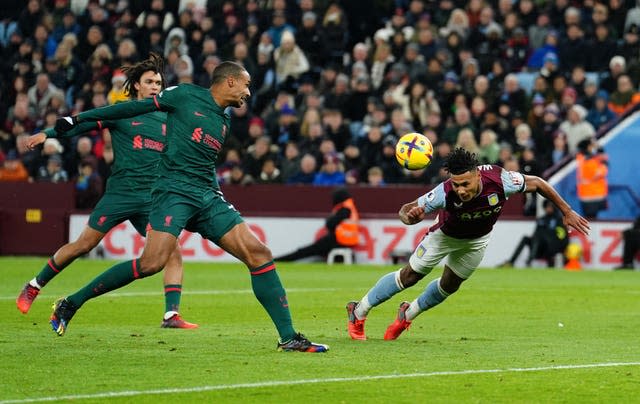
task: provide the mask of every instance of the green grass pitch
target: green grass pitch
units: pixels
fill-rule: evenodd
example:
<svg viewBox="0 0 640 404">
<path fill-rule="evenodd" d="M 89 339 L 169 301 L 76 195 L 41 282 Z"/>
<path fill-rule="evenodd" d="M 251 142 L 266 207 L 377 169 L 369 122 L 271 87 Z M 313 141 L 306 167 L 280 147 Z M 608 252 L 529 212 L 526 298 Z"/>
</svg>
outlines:
<svg viewBox="0 0 640 404">
<path fill-rule="evenodd" d="M 437 269 L 419 284 L 373 310 L 367 320 L 368 341 L 351 341 L 346 334 L 345 302 L 361 298 L 380 276 L 396 268 L 389 266 L 300 264 L 279 264 L 279 274 L 287 290 L 295 327 L 314 340 L 332 346 L 328 354 L 279 353 L 275 349 L 278 334 L 252 293 L 247 270 L 240 264 L 186 263 L 181 311 L 185 319 L 201 324 L 198 330 L 170 330 L 158 328 L 165 308 L 160 274 L 88 302 L 75 316 L 63 338 L 55 335 L 48 322 L 52 302 L 58 297 L 72 293 L 112 263 L 103 261 L 77 260 L 43 290 L 27 315 L 19 314 L 14 301 L 22 286 L 40 270 L 46 258 L 0 258 L 1 351 L 0 380 L 0 403 L 60 401 L 88 402 L 331 403 L 405 403 L 634 402 L 640 390 L 640 274 L 636 272 L 572 272 L 542 269 L 480 269 L 443 305 L 421 315 L 397 341 L 383 341 L 382 336 L 402 300 L 413 300 L 442 269 Z"/>
</svg>

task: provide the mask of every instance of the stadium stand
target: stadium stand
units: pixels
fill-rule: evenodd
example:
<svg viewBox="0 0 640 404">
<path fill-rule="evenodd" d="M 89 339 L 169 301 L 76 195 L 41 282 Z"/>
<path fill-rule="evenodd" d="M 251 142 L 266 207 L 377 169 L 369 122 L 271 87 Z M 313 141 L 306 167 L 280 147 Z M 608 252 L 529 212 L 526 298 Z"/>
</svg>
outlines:
<svg viewBox="0 0 640 404">
<path fill-rule="evenodd" d="M 128 65 L 156 51 L 166 59 L 166 85 L 191 82 L 208 87 L 211 71 L 222 59 L 241 62 L 253 76 L 250 107 L 232 111 L 232 135 L 221 154 L 218 180 L 225 185 L 261 182 L 262 164 L 276 165 L 279 176 L 269 176 L 268 183 L 292 184 L 320 173 L 326 155 L 337 155 L 348 185 L 366 184 L 368 168 L 379 166 L 388 185 L 438 182 L 440 158 L 425 172 L 399 172 L 392 157 L 381 151 L 406 131 L 424 132 L 443 151 L 457 142 L 460 129 L 471 128 L 484 161 L 501 165 L 515 163 L 524 173 L 539 174 L 572 158 L 559 125 L 575 103 L 593 112 L 597 97 L 606 97 L 617 113 L 609 128 L 636 103 L 640 66 L 640 41 L 634 1 L 607 2 L 507 1 L 469 1 L 381 0 L 372 8 L 365 2 L 315 0 L 248 0 L 240 1 L 118 0 L 7 0 L 0 11 L 0 161 L 11 152 L 17 153 L 28 171 L 30 183 L 48 178 L 37 174 L 45 170 L 50 156 L 44 150 L 28 151 L 19 139 L 52 126 L 56 117 L 122 100 L 120 66 Z M 109 177 L 110 139 L 105 130 L 87 133 L 98 174 L 104 179 Z M 60 139 L 63 180 L 74 181 L 78 174 L 79 151 L 76 139 Z M 265 136 L 270 140 L 268 157 L 255 158 L 256 140 Z M 307 154 L 316 160 L 316 169 L 301 175 L 300 161 Z M 527 125 L 530 136 L 522 138 L 515 136 L 518 125 Z M 467 109 L 469 121 L 459 121 Z M 482 132 L 495 133 L 482 138 Z"/>
</svg>

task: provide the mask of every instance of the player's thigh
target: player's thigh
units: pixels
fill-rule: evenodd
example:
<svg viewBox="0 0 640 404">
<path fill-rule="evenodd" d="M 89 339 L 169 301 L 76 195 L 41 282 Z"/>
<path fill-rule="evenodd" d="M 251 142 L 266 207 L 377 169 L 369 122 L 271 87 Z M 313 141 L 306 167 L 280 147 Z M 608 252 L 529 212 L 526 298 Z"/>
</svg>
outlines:
<svg viewBox="0 0 640 404">
<path fill-rule="evenodd" d="M 414 251 L 409 260 L 412 269 L 416 272 L 426 275 L 437 265 L 441 262 L 443 258 L 453 250 L 450 242 L 449 241 L 450 237 L 445 236 L 439 229 L 432 232 L 429 232 L 420 242 Z"/>
<path fill-rule="evenodd" d="M 148 218 L 150 207 L 151 198 L 141 198 L 127 195 L 112 193 L 106 193 L 100 200 L 89 217 L 88 226 L 97 231 L 105 234 L 114 227 L 128 220 L 133 224 L 136 229 L 141 235 L 145 235 L 145 229 L 148 222 Z"/>
<path fill-rule="evenodd" d="M 148 219 L 150 229 L 171 234 L 177 238 L 190 220 L 198 215 L 201 209 L 199 202 L 196 197 L 190 197 L 164 190 L 157 190 L 153 192 L 151 209 Z"/>
<path fill-rule="evenodd" d="M 468 279 L 480 264 L 484 256 L 489 240 L 489 235 L 488 235 L 475 239 L 456 240 L 458 246 L 448 256 L 446 263 L 449 268 L 459 277 L 463 279 Z"/>
<path fill-rule="evenodd" d="M 204 205 L 197 215 L 192 218 L 187 225 L 187 230 L 197 232 L 203 237 L 219 245 L 222 238 L 238 225 L 244 223 L 244 221 L 238 211 L 220 195 L 214 193 L 211 199 Z"/>
<path fill-rule="evenodd" d="M 75 243 L 84 247 L 88 249 L 91 249 L 98 245 L 105 235 L 105 233 L 98 231 L 87 225 L 83 230 L 79 236 L 75 241 Z"/>
</svg>

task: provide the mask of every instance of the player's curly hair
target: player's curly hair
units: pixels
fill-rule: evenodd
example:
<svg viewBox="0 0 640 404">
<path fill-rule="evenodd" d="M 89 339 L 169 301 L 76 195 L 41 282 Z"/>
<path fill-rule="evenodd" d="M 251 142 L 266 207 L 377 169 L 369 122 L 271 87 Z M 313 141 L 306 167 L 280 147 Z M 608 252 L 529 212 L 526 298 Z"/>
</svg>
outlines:
<svg viewBox="0 0 640 404">
<path fill-rule="evenodd" d="M 130 98 L 135 99 L 138 97 L 138 92 L 134 85 L 135 83 L 139 83 L 143 74 L 149 71 L 160 74 L 162 83 L 162 89 L 165 89 L 164 61 L 162 57 L 155 53 L 150 53 L 149 58 L 130 66 L 122 66 L 121 69 L 126 76 L 126 80 L 124 84 L 124 88 L 125 92 Z"/>
<path fill-rule="evenodd" d="M 449 172 L 451 174 L 455 175 L 462 174 L 468 171 L 474 171 L 480 163 L 479 162 L 475 153 L 472 153 L 460 147 L 456 147 L 453 151 L 450 152 L 444 165 Z"/>
</svg>

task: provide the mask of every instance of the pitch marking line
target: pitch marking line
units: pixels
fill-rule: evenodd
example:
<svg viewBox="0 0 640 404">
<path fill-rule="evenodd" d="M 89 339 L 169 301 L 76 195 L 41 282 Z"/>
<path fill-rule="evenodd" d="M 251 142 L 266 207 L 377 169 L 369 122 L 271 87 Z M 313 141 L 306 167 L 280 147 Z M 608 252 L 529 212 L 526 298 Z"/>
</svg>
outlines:
<svg viewBox="0 0 640 404">
<path fill-rule="evenodd" d="M 247 383 L 180 388 L 148 390 L 139 390 L 72 395 L 9 400 L 0 401 L 0 404 L 12 404 L 68 400 L 94 399 L 151 395 L 195 393 L 211 391 L 248 389 L 257 388 L 326 383 L 361 381 L 408 378 L 416 378 L 481 374 L 534 372 L 539 371 L 585 369 L 630 366 L 640 366 L 640 362 L 615 362 L 613 363 L 601 363 L 577 365 L 563 365 L 542 367 L 468 370 L 452 371 L 443 371 L 423 373 L 395 374 L 352 377 L 312 379 Z"/>
<path fill-rule="evenodd" d="M 246 294 L 253 294 L 252 289 L 237 289 L 235 290 L 190 290 L 183 292 L 183 296 L 196 295 L 223 295 Z M 155 296 L 162 296 L 162 290 L 160 289 L 156 292 L 120 292 L 110 293 L 104 296 L 111 297 L 132 297 Z M 286 288 L 287 294 L 296 293 L 330 292 L 341 290 L 337 288 Z M 0 296 L 0 300 L 16 300 L 17 295 L 12 296 Z M 40 294 L 39 297 L 50 298 L 56 298 L 61 296 L 59 295 L 54 295 Z"/>
</svg>

